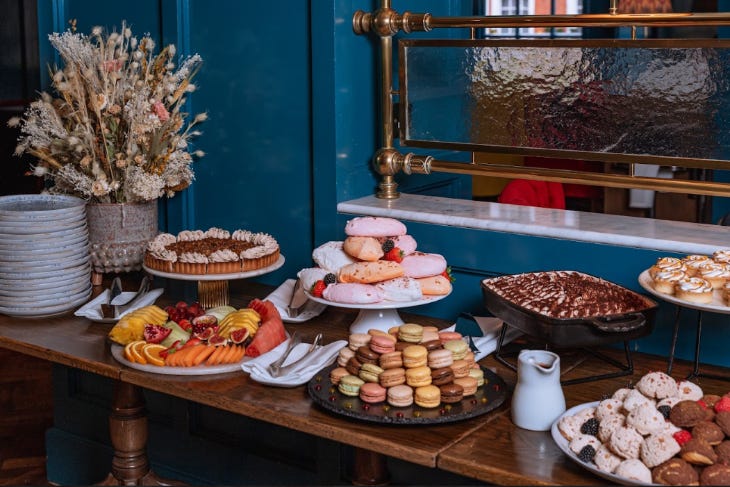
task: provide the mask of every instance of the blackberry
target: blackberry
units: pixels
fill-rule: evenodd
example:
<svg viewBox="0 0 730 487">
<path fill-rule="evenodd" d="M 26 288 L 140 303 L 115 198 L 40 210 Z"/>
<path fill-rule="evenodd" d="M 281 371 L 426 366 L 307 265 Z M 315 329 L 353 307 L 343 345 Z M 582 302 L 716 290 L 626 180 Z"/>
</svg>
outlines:
<svg viewBox="0 0 730 487">
<path fill-rule="evenodd" d="M 327 285 L 334 284 L 337 282 L 337 278 L 335 274 L 331 273 L 329 273 L 325 275 L 323 279 L 325 284 Z"/>
<path fill-rule="evenodd" d="M 392 239 L 387 239 L 382 245 L 382 249 L 384 253 L 387 253 L 395 247 L 395 245 Z"/>
<path fill-rule="evenodd" d="M 599 427 L 599 422 L 597 418 L 590 418 L 582 424 L 580 429 L 581 433 L 588 435 L 597 436 Z"/>
<path fill-rule="evenodd" d="M 593 461 L 596 452 L 593 446 L 587 445 L 582 448 L 578 454 L 578 458 L 582 461 L 586 463 Z"/>
<path fill-rule="evenodd" d="M 668 405 L 664 405 L 657 407 L 657 409 L 664 417 L 668 421 L 671 409 L 672 408 Z"/>
</svg>

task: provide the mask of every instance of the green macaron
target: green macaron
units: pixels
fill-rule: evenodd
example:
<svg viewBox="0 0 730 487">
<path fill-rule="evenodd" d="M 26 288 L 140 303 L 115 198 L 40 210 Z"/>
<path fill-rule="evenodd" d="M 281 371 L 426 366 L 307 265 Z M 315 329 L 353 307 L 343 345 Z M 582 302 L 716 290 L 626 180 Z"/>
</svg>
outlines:
<svg viewBox="0 0 730 487">
<path fill-rule="evenodd" d="M 345 395 L 355 397 L 359 395 L 359 391 L 360 387 L 364 384 L 364 381 L 358 377 L 353 375 L 346 375 L 340 379 L 338 386 L 339 392 Z"/>
</svg>

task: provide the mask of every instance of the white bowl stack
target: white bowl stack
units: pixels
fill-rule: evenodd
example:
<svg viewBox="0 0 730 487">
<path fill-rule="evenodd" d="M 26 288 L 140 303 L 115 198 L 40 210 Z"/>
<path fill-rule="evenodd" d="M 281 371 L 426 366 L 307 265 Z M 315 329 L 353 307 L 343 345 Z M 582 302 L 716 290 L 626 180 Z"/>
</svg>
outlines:
<svg viewBox="0 0 730 487">
<path fill-rule="evenodd" d="M 0 313 L 12 316 L 27 317 L 42 317 L 62 314 L 84 303 L 89 299 L 92 289 L 90 276 L 91 272 L 88 234 L 84 200 L 75 197 L 58 195 L 12 195 L 0 197 Z"/>
</svg>

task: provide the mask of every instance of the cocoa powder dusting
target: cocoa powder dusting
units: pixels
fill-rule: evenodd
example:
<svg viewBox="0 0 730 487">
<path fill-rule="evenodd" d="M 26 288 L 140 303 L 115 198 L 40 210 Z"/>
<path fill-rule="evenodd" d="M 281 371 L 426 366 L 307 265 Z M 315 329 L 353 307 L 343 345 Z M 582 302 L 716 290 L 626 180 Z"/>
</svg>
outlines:
<svg viewBox="0 0 730 487">
<path fill-rule="evenodd" d="M 644 310 L 650 305 L 642 296 L 620 286 L 596 277 L 573 271 L 549 271 L 502 276 L 484 281 L 485 285 L 501 297 L 523 308 L 554 318 L 585 318 L 621 314 Z"/>
</svg>

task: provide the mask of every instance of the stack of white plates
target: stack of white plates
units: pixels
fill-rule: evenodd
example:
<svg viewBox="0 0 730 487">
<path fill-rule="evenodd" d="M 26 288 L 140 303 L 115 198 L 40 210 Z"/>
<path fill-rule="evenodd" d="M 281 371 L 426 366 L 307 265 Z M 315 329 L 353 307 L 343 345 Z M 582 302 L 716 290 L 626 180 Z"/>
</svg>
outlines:
<svg viewBox="0 0 730 487">
<path fill-rule="evenodd" d="M 58 195 L 13 195 L 0 197 L 0 313 L 13 316 L 38 317 L 62 314 L 86 302 L 92 293 L 88 235 L 84 200 L 75 197 Z"/>
</svg>

